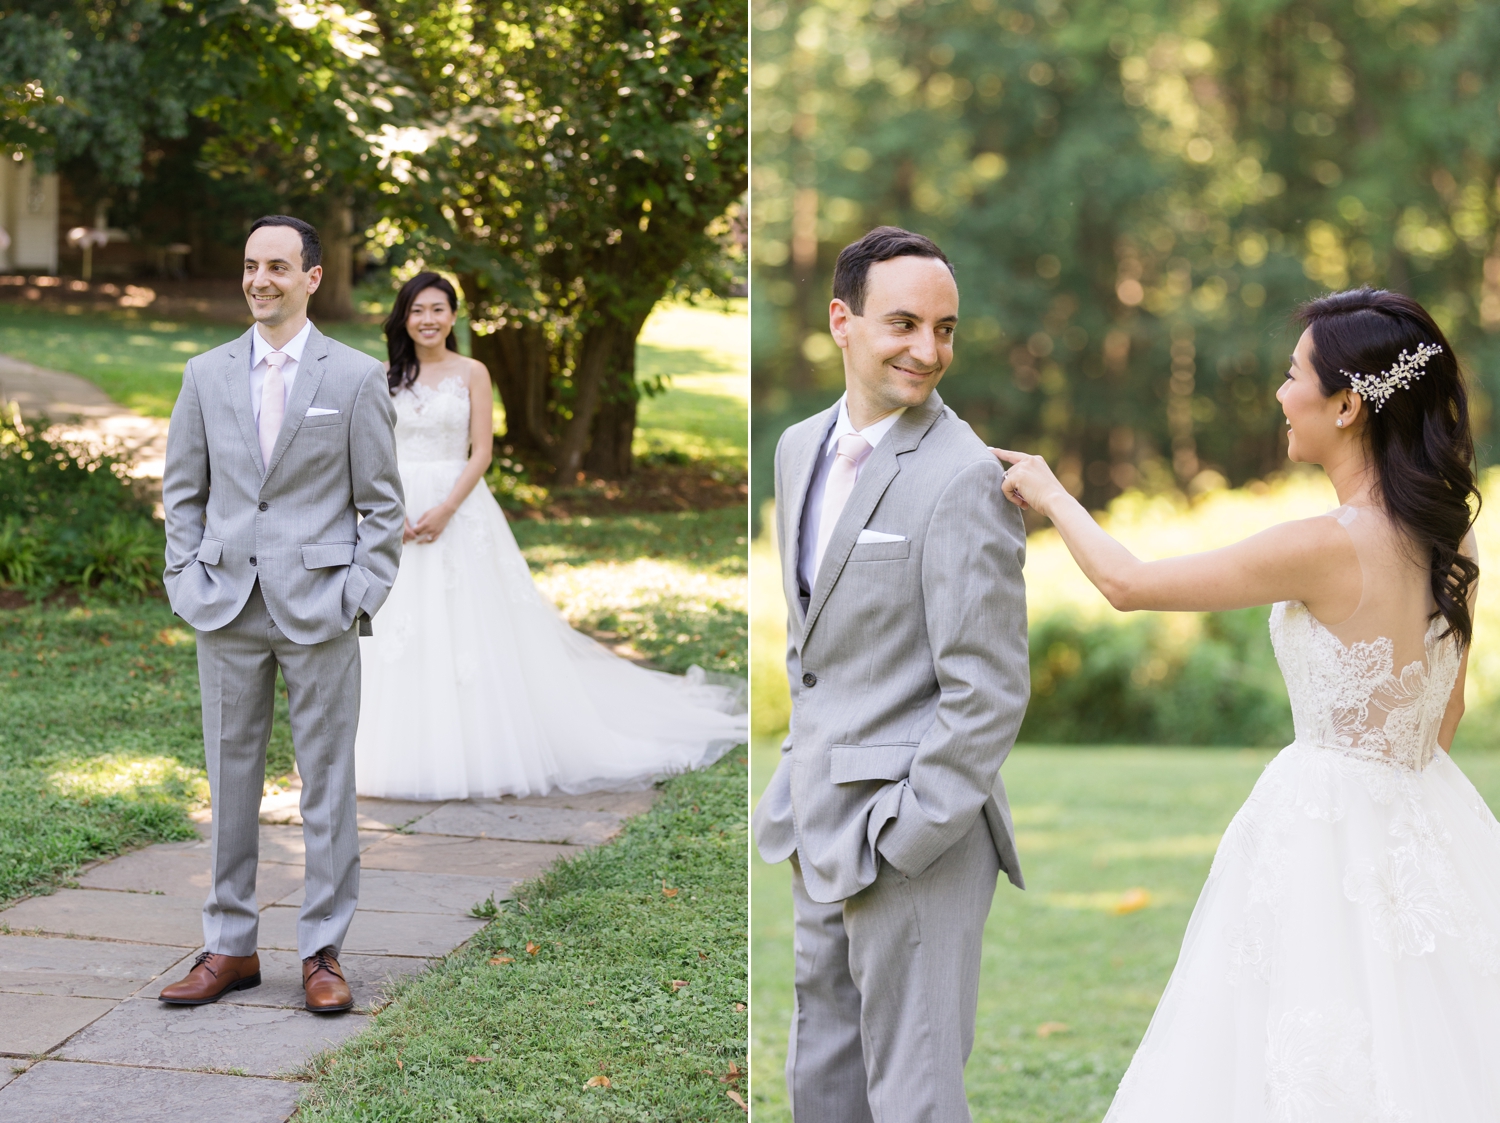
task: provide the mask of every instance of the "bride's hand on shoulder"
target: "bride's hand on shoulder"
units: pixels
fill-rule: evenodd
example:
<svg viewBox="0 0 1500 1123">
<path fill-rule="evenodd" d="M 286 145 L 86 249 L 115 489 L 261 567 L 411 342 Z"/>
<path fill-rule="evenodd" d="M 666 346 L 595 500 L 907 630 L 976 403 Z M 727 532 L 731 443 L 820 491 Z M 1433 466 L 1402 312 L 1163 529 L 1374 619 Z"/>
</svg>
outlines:
<svg viewBox="0 0 1500 1123">
<path fill-rule="evenodd" d="M 991 453 L 1004 465 L 1008 465 L 1002 491 L 1008 500 L 1024 510 L 1029 508 L 1051 519 L 1058 501 L 1070 498 L 1042 456 L 995 448 L 990 448 Z"/>
</svg>

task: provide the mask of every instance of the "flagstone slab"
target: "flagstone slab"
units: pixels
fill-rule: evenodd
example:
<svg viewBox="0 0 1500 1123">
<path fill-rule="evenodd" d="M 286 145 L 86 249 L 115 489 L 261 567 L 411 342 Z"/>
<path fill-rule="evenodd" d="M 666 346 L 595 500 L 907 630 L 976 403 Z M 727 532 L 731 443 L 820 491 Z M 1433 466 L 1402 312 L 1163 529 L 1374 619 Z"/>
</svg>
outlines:
<svg viewBox="0 0 1500 1123">
<path fill-rule="evenodd" d="M 343 946 L 343 951 L 354 954 L 430 957 L 442 957 L 466 941 L 488 922 L 466 916 L 357 911 L 352 921 Z M 262 910 L 259 931 L 260 947 L 298 951 L 296 927 L 298 909 L 276 906 Z"/>
<path fill-rule="evenodd" d="M 532 843 L 426 834 L 397 834 L 388 836 L 361 854 L 362 868 L 424 872 L 441 872 L 445 874 L 524 880 L 536 876 L 556 861 L 581 853 L 584 847 L 549 843 Z"/>
<path fill-rule="evenodd" d="M 183 958 L 182 948 L 103 941 L 19 936 L 0 936 L 0 991 L 122 1000 L 164 973 Z"/>
<path fill-rule="evenodd" d="M 63 1042 L 78 1031 L 106 1014 L 116 1005 L 115 1001 L 94 998 L 23 994 L 0 993 L 0 1053 L 15 1056 L 28 1056 L 47 1052 Z M 0 1111 L 0 1117 L 9 1121 L 9 1116 Z"/>
<path fill-rule="evenodd" d="M 228 1004 L 303 1009 L 305 1005 L 300 958 L 295 951 L 264 948 L 258 952 L 261 964 L 262 983 L 259 987 L 231 992 L 219 1001 L 220 1006 Z M 413 957 L 348 954 L 340 955 L 340 964 L 344 971 L 358 1010 L 363 1012 L 384 1005 L 395 982 L 403 977 L 427 969 L 430 960 Z M 157 999 L 162 988 L 187 970 L 193 961 L 189 958 L 183 961 L 183 971 L 165 974 L 135 994 L 136 999 Z"/>
<path fill-rule="evenodd" d="M 78 879 L 79 885 L 88 888 L 122 890 L 189 898 L 202 902 L 207 896 L 211 879 L 210 859 L 211 847 L 208 842 L 158 844 L 97 865 Z M 302 865 L 270 860 L 264 854 L 258 868 L 257 897 L 263 903 L 271 903 L 300 888 L 303 880 Z"/>
<path fill-rule="evenodd" d="M 107 1120 L 111 1123 L 242 1123 L 283 1123 L 292 1116 L 303 1086 L 285 1081 L 208 1073 L 125 1068 L 103 1065 L 44 1060 L 0 1092 L 0 1117 L 8 1123 L 56 1123 L 60 1120 Z"/>
<path fill-rule="evenodd" d="M 493 896 L 496 901 L 512 898 L 515 880 L 509 879 L 362 868 L 357 907 L 363 911 L 467 915 L 473 907 Z M 300 889 L 277 903 L 285 906 L 300 907 L 304 898 L 304 890 Z"/>
<path fill-rule="evenodd" d="M 398 829 L 441 806 L 443 801 L 418 802 L 414 801 L 371 799 L 359 799 L 357 806 L 357 822 L 360 829 L 385 831 Z M 303 821 L 300 811 L 300 792 L 294 791 L 264 798 L 259 816 L 261 824 L 301 825 Z"/>
<path fill-rule="evenodd" d="M 556 808 L 585 811 L 611 812 L 622 817 L 627 818 L 642 814 L 651 809 L 661 794 L 661 789 L 648 788 L 640 791 L 587 793 L 580 795 L 570 795 L 559 793 L 543 796 L 529 796 L 525 797 L 503 796 L 497 802 L 507 805 Z"/>
<path fill-rule="evenodd" d="M 121 1065 L 186 1069 L 236 1070 L 251 1075 L 268 1076 L 290 1074 L 312 1056 L 368 1028 L 372 1019 L 361 1014 L 317 1015 L 302 1010 L 218 1003 L 195 1007 L 169 1006 L 153 999 L 134 998 L 125 1001 L 66 1043 L 59 1057 Z"/>
<path fill-rule="evenodd" d="M 301 866 L 304 862 L 305 850 L 302 826 L 262 824 L 259 829 L 259 858 L 261 862 L 282 863 Z M 362 851 L 388 837 L 387 832 L 359 830 L 358 835 L 358 845 Z"/>
<path fill-rule="evenodd" d="M 182 897 L 88 889 L 63 889 L 49 896 L 31 898 L 0 912 L 0 923 L 17 932 L 39 931 L 50 934 L 191 947 L 202 941 L 201 901 Z"/>
<path fill-rule="evenodd" d="M 625 819 L 612 812 L 534 806 L 492 801 L 456 801 L 446 804 L 407 827 L 412 834 L 434 834 L 532 842 L 547 842 L 589 846 L 606 842 L 622 829 Z"/>
<path fill-rule="evenodd" d="M 430 801 L 426 802 L 361 798 L 357 802 L 360 829 L 368 830 L 395 830 L 403 828 L 443 806 L 443 801 Z"/>
<path fill-rule="evenodd" d="M 0 1062 L 0 1090 L 25 1071 L 24 1062 L 13 1060 Z"/>
</svg>

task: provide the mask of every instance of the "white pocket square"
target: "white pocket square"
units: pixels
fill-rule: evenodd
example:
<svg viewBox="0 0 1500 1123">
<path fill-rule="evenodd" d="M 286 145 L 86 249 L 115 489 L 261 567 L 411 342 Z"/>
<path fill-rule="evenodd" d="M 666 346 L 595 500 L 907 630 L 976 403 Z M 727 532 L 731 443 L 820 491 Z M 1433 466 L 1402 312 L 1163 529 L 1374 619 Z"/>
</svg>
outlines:
<svg viewBox="0 0 1500 1123">
<path fill-rule="evenodd" d="M 857 544 L 898 542 L 906 541 L 906 536 L 882 532 L 866 528 L 861 530 L 857 540 Z"/>
<path fill-rule="evenodd" d="M 311 417 L 335 415 L 341 412 L 337 409 L 317 407 L 309 407 L 305 415 Z"/>
</svg>

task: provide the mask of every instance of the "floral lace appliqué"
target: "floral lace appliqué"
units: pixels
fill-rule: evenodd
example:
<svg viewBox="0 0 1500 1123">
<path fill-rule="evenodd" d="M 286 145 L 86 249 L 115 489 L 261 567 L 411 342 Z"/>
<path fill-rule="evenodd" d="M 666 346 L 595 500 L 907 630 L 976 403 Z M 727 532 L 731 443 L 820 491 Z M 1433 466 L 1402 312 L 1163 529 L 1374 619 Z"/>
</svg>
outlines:
<svg viewBox="0 0 1500 1123">
<path fill-rule="evenodd" d="M 1285 1012 L 1269 1030 L 1265 1064 L 1266 1106 L 1272 1123 L 1408 1123 L 1411 1115 L 1399 1109 L 1376 1075 L 1371 1057 L 1371 1035 L 1368 1023 L 1357 1010 L 1297 1008 Z"/>
</svg>

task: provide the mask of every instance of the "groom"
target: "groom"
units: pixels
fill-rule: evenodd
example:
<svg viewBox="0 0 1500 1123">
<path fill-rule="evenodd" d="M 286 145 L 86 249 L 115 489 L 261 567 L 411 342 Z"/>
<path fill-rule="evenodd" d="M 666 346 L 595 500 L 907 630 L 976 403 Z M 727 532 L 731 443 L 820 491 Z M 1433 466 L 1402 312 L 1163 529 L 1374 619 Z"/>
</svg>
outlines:
<svg viewBox="0 0 1500 1123">
<path fill-rule="evenodd" d="M 349 1010 L 353 1001 L 337 957 L 357 903 L 359 867 L 354 780 L 354 744 L 360 704 L 359 639 L 395 581 L 405 515 L 394 445 L 394 412 L 381 363 L 324 336 L 307 319 L 307 303 L 322 277 L 318 232 L 298 218 L 270 215 L 254 222 L 246 244 L 242 287 L 256 324 L 238 339 L 188 361 L 171 420 L 163 488 L 167 533 L 165 584 L 173 610 L 196 629 L 206 760 L 213 806 L 211 887 L 203 910 L 205 949 L 185 978 L 163 989 L 162 1002 L 195 1006 L 260 983 L 257 937 L 258 818 L 278 667 L 287 686 L 291 727 L 300 775 L 305 858 L 305 897 L 297 928 L 307 1009 L 321 1014 Z"/>
<path fill-rule="evenodd" d="M 835 406 L 787 430 L 775 454 L 777 528 L 789 614 L 787 663 L 793 696 L 791 727 L 778 767 L 754 815 L 757 846 L 766 862 L 792 861 L 795 926 L 795 1002 L 786 1072 L 793 1113 L 799 1123 L 963 1123 L 969 1119 L 962 1072 L 973 1042 L 982 933 L 1000 871 L 1023 886 L 1000 767 L 1014 741 L 1029 695 L 1021 517 L 1000 492 L 1004 473 L 979 437 L 940 400 L 934 389 L 951 363 L 959 300 L 951 264 L 934 242 L 904 230 L 882 226 L 841 251 L 834 276 L 829 328 L 843 355 L 847 393 Z"/>
</svg>

